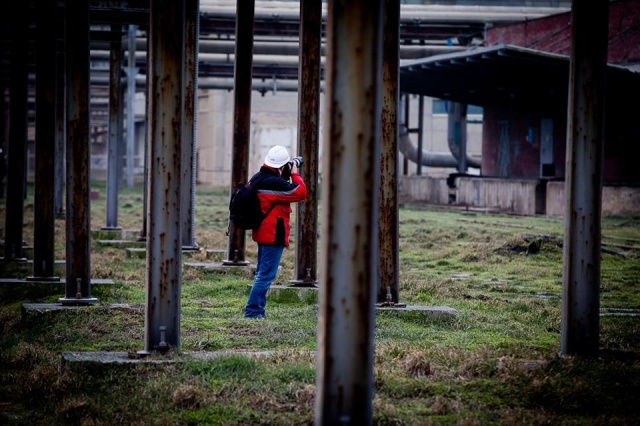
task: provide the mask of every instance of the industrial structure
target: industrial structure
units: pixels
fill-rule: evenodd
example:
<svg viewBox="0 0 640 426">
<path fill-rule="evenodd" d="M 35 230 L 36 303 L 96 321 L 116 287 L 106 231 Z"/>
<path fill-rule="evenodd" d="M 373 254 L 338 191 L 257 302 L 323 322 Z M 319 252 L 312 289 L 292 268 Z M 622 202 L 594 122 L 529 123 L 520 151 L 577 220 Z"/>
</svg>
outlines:
<svg viewBox="0 0 640 426">
<path fill-rule="evenodd" d="M 196 173 L 197 89 L 204 78 L 233 79 L 231 187 L 247 178 L 251 137 L 251 92 L 262 85 L 253 78 L 296 81 L 299 93 L 297 150 L 307 159 L 302 170 L 311 196 L 298 208 L 296 282 L 319 284 L 318 346 L 315 411 L 317 424 L 371 424 L 375 303 L 390 294 L 395 304 L 399 301 L 398 266 L 398 141 L 412 130 L 400 101 L 402 46 L 440 38 L 438 47 L 468 47 L 485 37 L 487 20 L 500 20 L 497 8 L 484 17 L 479 7 L 470 17 L 452 13 L 454 6 L 438 8 L 427 8 L 423 18 L 404 19 L 399 1 L 329 1 L 324 13 L 322 1 L 301 0 L 297 25 L 286 11 L 264 15 L 267 2 L 214 2 L 162 0 L 56 1 L 1 2 L 3 42 L 0 75 L 9 112 L 4 121 L 9 166 L 3 263 L 24 262 L 22 238 L 28 126 L 35 99 L 35 149 L 34 252 L 32 281 L 57 280 L 53 273 L 54 213 L 63 212 L 66 222 L 65 294 L 59 304 L 80 307 L 97 302 L 91 295 L 90 176 L 90 143 L 97 132 L 100 108 L 91 101 L 108 96 L 107 130 L 108 162 L 108 199 L 106 228 L 117 229 L 117 193 L 121 178 L 121 158 L 126 158 L 127 180 L 133 167 L 135 113 L 130 109 L 127 119 L 127 145 L 123 152 L 123 45 L 128 46 L 126 76 L 128 105 L 133 108 L 136 90 L 145 90 L 148 143 L 144 143 L 145 221 L 141 234 L 147 245 L 146 272 L 145 334 L 141 356 L 180 347 L 180 314 L 182 250 L 196 247 L 193 224 Z M 566 203 L 561 351 L 566 354 L 592 354 L 598 351 L 598 306 L 604 112 L 607 35 L 609 1 L 573 1 L 571 12 L 571 46 L 568 91 Z M 274 60 L 263 62 L 254 55 L 254 41 L 265 41 L 275 35 L 283 41 L 298 37 L 298 60 L 287 67 Z M 233 61 L 230 51 L 209 61 L 199 58 L 207 36 L 224 30 L 233 46 Z M 230 225 L 226 265 L 245 266 L 245 232 Z M 95 43 L 108 43 L 108 86 L 91 68 Z M 316 262 L 318 170 L 322 170 L 322 219 L 320 261 Z M 460 172 L 476 162 L 459 144 L 453 154 Z M 324 137 L 321 167 L 319 137 L 321 80 L 324 84 Z M 66 195 L 64 210 L 56 196 L 63 175 Z M 212 87 L 229 88 L 229 80 L 211 80 Z M 455 112 L 458 125 L 464 118 L 464 108 Z M 212 43 L 218 49 L 230 49 L 229 43 Z M 483 152 L 481 167 L 489 164 Z M 427 69 L 427 61 L 413 63 Z"/>
</svg>

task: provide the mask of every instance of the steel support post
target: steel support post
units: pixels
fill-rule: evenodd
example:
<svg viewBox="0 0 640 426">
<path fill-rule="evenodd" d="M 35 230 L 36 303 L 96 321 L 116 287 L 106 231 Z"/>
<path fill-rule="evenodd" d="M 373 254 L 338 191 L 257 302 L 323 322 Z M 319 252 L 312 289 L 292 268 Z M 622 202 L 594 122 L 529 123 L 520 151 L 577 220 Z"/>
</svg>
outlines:
<svg viewBox="0 0 640 426">
<path fill-rule="evenodd" d="M 372 405 L 375 304 L 378 280 L 378 190 L 380 177 L 381 93 L 382 1 L 343 1 L 329 1 L 327 28 L 326 107 L 327 126 L 323 146 L 323 169 L 321 259 L 318 347 L 315 412 L 315 423 L 319 425 L 356 424 L 372 424 Z"/>
<path fill-rule="evenodd" d="M 416 173 L 418 176 L 422 175 L 423 148 L 424 124 L 424 96 L 419 94 L 418 115 L 418 133 L 417 152 Z"/>
<path fill-rule="evenodd" d="M 147 284 L 144 353 L 156 351 L 162 353 L 171 348 L 179 348 L 180 341 L 181 265 L 180 193 L 181 187 L 181 142 L 184 127 L 192 124 L 182 122 L 184 101 L 183 76 L 185 0 L 151 0 L 150 38 L 151 50 L 149 68 L 151 80 L 150 93 L 150 108 L 151 124 L 150 129 L 149 210 L 147 244 Z"/>
<path fill-rule="evenodd" d="M 58 300 L 63 304 L 90 304 L 98 301 L 91 297 L 90 269 L 90 203 L 89 198 L 90 190 L 89 177 L 90 173 L 89 124 L 89 7 L 87 2 L 80 0 L 67 0 L 65 4 L 65 30 L 66 52 L 65 60 L 66 78 L 66 108 L 67 136 L 66 153 L 67 157 L 66 204 L 66 274 L 65 297 Z"/>
<path fill-rule="evenodd" d="M 127 182 L 127 188 L 132 188 L 134 184 L 134 178 L 133 173 L 135 150 L 134 152 L 135 140 L 135 80 L 138 72 L 135 55 L 136 53 L 136 40 L 137 25 L 129 25 L 128 32 L 128 56 L 126 72 L 127 76 L 127 117 L 126 160 Z"/>
<path fill-rule="evenodd" d="M 410 117 L 410 96 L 407 92 L 403 95 L 401 95 L 401 99 L 400 103 L 404 106 L 401 110 L 401 118 L 400 123 L 406 127 L 408 133 L 411 133 L 409 124 L 410 122 L 409 115 Z M 409 161 L 408 157 L 404 156 L 403 163 L 403 175 L 407 176 L 409 172 Z"/>
<path fill-rule="evenodd" d="M 64 205 L 64 191 L 66 171 L 65 162 L 66 122 L 65 79 L 65 60 L 64 47 L 56 53 L 55 73 L 56 77 L 56 97 L 55 101 L 56 105 L 56 119 L 55 126 L 56 130 L 55 157 L 54 200 L 54 213 L 57 218 L 65 218 Z M 61 15 L 60 11 L 56 12 Z"/>
<path fill-rule="evenodd" d="M 9 120 L 9 140 L 7 158 L 7 189 L 5 231 L 5 252 L 4 261 L 23 262 L 27 260 L 23 255 L 24 196 L 26 185 L 25 179 L 26 165 L 27 113 L 28 73 L 28 2 L 15 1 L 11 3 L 13 19 L 12 25 L 13 29 L 11 36 L 11 54 Z"/>
<path fill-rule="evenodd" d="M 120 114 L 120 110 L 122 90 L 121 84 L 122 58 L 123 54 L 122 49 L 122 29 L 121 25 L 112 25 L 112 32 L 115 37 L 110 44 L 109 102 L 108 113 L 108 145 L 106 214 L 106 222 L 103 229 L 110 230 L 117 230 L 121 229 L 118 225 L 118 197 L 120 186 L 120 181 L 118 178 L 118 164 L 121 160 L 120 153 L 120 149 L 122 133 L 120 132 L 122 116 Z"/>
<path fill-rule="evenodd" d="M 246 182 L 250 177 L 248 173 L 250 133 L 253 51 L 253 39 L 255 4 L 255 0 L 237 0 L 236 39 L 235 56 L 236 60 L 234 70 L 234 111 L 233 134 L 232 163 L 232 171 L 230 193 L 234 191 L 240 182 Z M 246 234 L 244 230 L 237 228 L 229 221 L 227 259 L 222 263 L 226 265 L 241 266 L 249 265 L 245 257 Z"/>
<path fill-rule="evenodd" d="M 56 0 L 38 0 L 36 17 L 37 23 L 36 27 L 37 31 L 36 94 L 36 160 L 34 210 L 34 231 L 33 276 L 27 279 L 59 281 L 59 277 L 54 277 L 54 243 L 55 237 L 54 194 L 55 166 L 54 162 L 55 154 L 55 121 L 56 117 L 55 100 L 56 74 L 49 69 L 56 59 L 56 38 L 51 36 L 55 33 L 56 25 L 55 20 Z"/>
<path fill-rule="evenodd" d="M 151 79 L 146 77 L 145 82 L 145 121 L 144 144 L 144 154 L 143 167 L 144 179 L 142 218 L 142 225 L 140 233 L 137 240 L 140 241 L 147 241 L 148 198 L 149 188 L 149 151 L 150 141 L 149 137 L 150 119 L 150 107 Z M 147 43 L 146 47 L 147 69 L 149 69 L 149 59 L 151 56 L 150 47 L 150 43 Z"/>
<path fill-rule="evenodd" d="M 184 91 L 185 95 L 184 118 L 184 123 L 193 123 L 189 126 L 185 126 L 183 130 L 184 134 L 182 146 L 182 185 L 181 198 L 182 250 L 195 250 L 200 249 L 195 240 L 195 209 L 196 175 L 196 131 L 197 109 L 198 53 L 199 27 L 199 0 L 186 0 L 185 29 Z"/>
<path fill-rule="evenodd" d="M 379 201 L 379 226 L 378 233 L 380 254 L 379 258 L 378 273 L 379 281 L 377 299 L 378 304 L 386 306 L 399 306 L 399 229 L 398 206 L 398 127 L 399 77 L 399 37 L 400 5 L 399 0 L 383 0 L 383 49 L 382 74 L 382 114 L 380 170 Z"/>
<path fill-rule="evenodd" d="M 302 156 L 305 161 L 300 172 L 304 178 L 308 192 L 307 199 L 297 204 L 296 234 L 296 258 L 295 279 L 291 282 L 296 286 L 315 286 L 317 282 L 317 256 L 318 202 L 317 197 L 318 175 L 319 125 L 320 93 L 320 64 L 322 5 L 321 0 L 302 0 L 300 6 L 300 49 L 298 115 L 298 155 Z"/>
<path fill-rule="evenodd" d="M 561 338 L 561 353 L 568 355 L 581 355 L 588 356 L 596 354 L 599 348 L 599 293 L 600 289 L 602 176 L 604 139 L 605 81 L 607 54 L 608 14 L 609 2 L 605 0 L 588 2 L 573 0 L 572 5 L 572 38 L 569 83 L 568 136 L 566 168 L 565 197 L 566 203 L 563 252 L 563 280 Z"/>
</svg>

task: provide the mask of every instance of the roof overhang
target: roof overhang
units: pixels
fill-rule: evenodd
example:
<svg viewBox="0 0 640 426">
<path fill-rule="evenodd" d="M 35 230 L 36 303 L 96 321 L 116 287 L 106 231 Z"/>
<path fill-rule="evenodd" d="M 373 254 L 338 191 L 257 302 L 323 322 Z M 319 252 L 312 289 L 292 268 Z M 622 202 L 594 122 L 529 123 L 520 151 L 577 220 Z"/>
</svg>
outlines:
<svg viewBox="0 0 640 426">
<path fill-rule="evenodd" d="M 416 94 L 481 106 L 500 104 L 530 106 L 547 104 L 551 102 L 561 102 L 566 105 L 568 94 L 570 56 L 548 53 L 510 45 L 496 45 L 490 47 L 474 49 L 462 52 L 434 56 L 418 60 L 402 61 L 400 65 L 400 90 L 405 93 Z M 632 91 L 636 96 L 640 90 L 640 73 L 615 65 L 607 65 L 607 97 L 617 98 Z"/>
</svg>

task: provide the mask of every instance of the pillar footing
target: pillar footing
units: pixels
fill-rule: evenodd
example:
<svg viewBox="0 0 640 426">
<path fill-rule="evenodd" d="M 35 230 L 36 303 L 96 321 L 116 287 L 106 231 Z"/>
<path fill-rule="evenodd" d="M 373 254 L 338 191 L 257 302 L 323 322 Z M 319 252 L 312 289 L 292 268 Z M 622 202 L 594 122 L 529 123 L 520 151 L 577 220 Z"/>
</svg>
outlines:
<svg viewBox="0 0 640 426">
<path fill-rule="evenodd" d="M 291 283 L 293 287 L 310 288 L 317 288 L 318 286 L 317 287 L 318 282 L 316 280 L 310 279 L 305 279 L 301 280 L 290 280 L 289 282 Z"/>
<path fill-rule="evenodd" d="M 0 260 L 1 262 L 6 263 L 25 263 L 29 262 L 29 259 L 25 258 L 27 257 L 13 258 L 9 258 L 5 257 L 1 259 Z"/>
<path fill-rule="evenodd" d="M 58 282 L 61 280 L 60 277 L 52 276 L 47 277 L 35 276 L 25 277 L 25 281 L 30 282 Z"/>
<path fill-rule="evenodd" d="M 251 264 L 247 261 L 238 261 L 228 260 L 224 260 L 222 263 L 222 265 L 227 266 L 247 266 Z"/>
<path fill-rule="evenodd" d="M 376 303 L 376 307 L 395 308 L 405 308 L 408 306 L 407 305 L 403 303 L 383 302 L 381 303 Z"/>
<path fill-rule="evenodd" d="M 98 299 L 96 298 L 65 298 L 67 297 L 58 299 L 58 302 L 62 304 L 64 306 L 85 306 L 92 305 L 98 303 Z"/>
</svg>

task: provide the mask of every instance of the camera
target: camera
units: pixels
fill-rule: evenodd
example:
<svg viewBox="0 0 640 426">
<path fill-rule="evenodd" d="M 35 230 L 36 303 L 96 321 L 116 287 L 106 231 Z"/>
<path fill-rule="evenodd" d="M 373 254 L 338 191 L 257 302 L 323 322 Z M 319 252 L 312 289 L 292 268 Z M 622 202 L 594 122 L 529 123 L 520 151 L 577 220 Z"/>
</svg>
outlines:
<svg viewBox="0 0 640 426">
<path fill-rule="evenodd" d="M 304 164 L 304 161 L 302 157 L 301 156 L 297 156 L 297 157 L 292 158 L 290 162 L 289 162 L 293 168 L 293 166 L 295 166 L 299 168 L 300 167 Z"/>
</svg>

